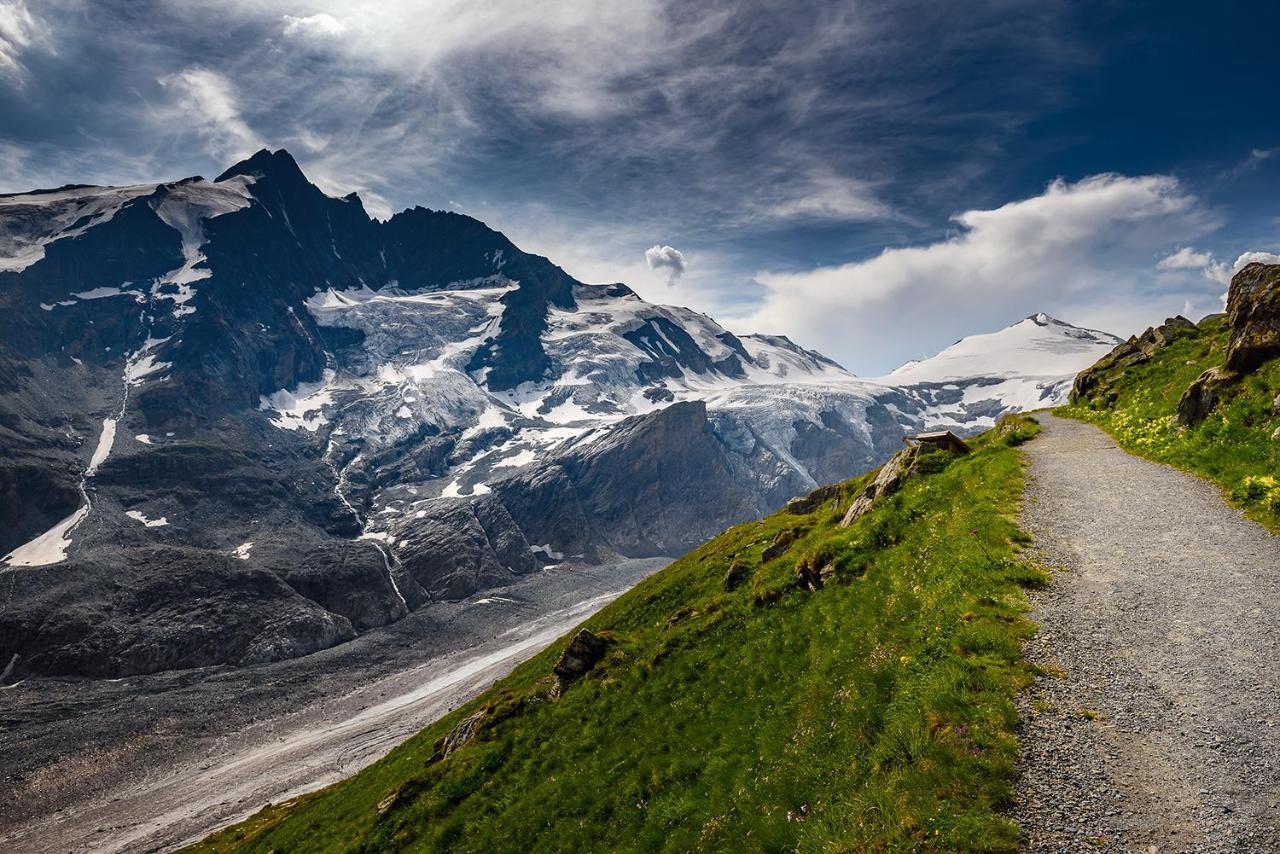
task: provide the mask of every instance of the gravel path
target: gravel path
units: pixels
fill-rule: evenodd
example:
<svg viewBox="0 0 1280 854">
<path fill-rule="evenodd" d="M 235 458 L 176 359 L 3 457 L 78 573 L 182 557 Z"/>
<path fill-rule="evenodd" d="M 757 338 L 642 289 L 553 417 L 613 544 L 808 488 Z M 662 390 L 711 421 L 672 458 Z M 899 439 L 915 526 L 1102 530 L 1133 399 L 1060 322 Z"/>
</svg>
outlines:
<svg viewBox="0 0 1280 854">
<path fill-rule="evenodd" d="M 1050 672 L 1022 695 L 1022 769 L 1013 816 L 1024 829 L 1028 850 L 1219 851 L 1280 851 L 1280 540 L 1224 503 L 1217 489 L 1205 481 L 1124 453 L 1097 427 L 1043 415 L 1044 433 L 1026 447 L 1031 466 L 1022 524 L 1036 537 L 1035 557 L 1055 571 L 1052 585 L 1036 597 L 1033 618 L 1043 629 L 1029 645 L 1031 659 Z"/>
</svg>

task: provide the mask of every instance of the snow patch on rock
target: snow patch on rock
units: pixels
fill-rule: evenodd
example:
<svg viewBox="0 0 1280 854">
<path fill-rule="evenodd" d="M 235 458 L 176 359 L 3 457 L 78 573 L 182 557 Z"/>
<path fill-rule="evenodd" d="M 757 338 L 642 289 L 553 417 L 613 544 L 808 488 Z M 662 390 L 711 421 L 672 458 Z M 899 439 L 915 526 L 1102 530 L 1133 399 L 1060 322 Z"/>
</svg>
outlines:
<svg viewBox="0 0 1280 854">
<path fill-rule="evenodd" d="M 142 524 L 146 527 L 160 527 L 169 525 L 167 518 L 162 516 L 155 519 L 148 518 L 145 514 L 140 511 L 134 510 L 124 512 L 126 516 Z"/>
</svg>

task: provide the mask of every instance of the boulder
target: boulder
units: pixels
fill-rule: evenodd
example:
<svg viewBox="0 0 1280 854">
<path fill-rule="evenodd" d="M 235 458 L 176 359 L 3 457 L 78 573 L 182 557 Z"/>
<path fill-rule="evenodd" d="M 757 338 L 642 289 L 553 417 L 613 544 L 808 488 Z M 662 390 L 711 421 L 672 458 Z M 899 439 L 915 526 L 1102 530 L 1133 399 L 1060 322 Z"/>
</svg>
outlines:
<svg viewBox="0 0 1280 854">
<path fill-rule="evenodd" d="M 603 657 L 607 647 L 607 640 L 586 629 L 581 629 L 570 642 L 553 667 L 553 672 L 555 680 L 551 694 L 553 698 L 561 696 L 567 687 L 593 669 Z"/>
<path fill-rule="evenodd" d="M 1232 330 L 1227 349 L 1226 368 L 1237 373 L 1248 373 L 1269 359 L 1280 356 L 1280 264 L 1250 263 L 1233 277 L 1229 288 L 1227 306 L 1227 321 Z"/>
<path fill-rule="evenodd" d="M 797 539 L 805 532 L 805 528 L 793 527 L 779 531 L 772 542 L 763 551 L 761 557 L 762 563 L 766 563 L 784 554 Z"/>
<path fill-rule="evenodd" d="M 723 589 L 727 592 L 734 590 L 738 587 L 747 579 L 750 574 L 750 565 L 741 560 L 735 559 L 727 569 L 722 581 Z"/>
<path fill-rule="evenodd" d="M 811 592 L 816 592 L 822 589 L 825 583 L 834 572 L 834 565 L 830 553 L 823 553 L 819 552 L 805 556 L 798 562 L 795 569 L 797 584 L 801 589 Z"/>
<path fill-rule="evenodd" d="M 1235 379 L 1235 375 L 1219 366 L 1205 371 L 1185 390 L 1178 403 L 1177 421 L 1184 426 L 1193 426 L 1201 422 L 1216 406 L 1220 399 L 1222 389 Z"/>
<path fill-rule="evenodd" d="M 840 527 L 847 527 L 863 515 L 870 511 L 874 501 L 874 495 L 868 490 L 854 499 L 840 523 Z"/>
<path fill-rule="evenodd" d="M 805 496 L 799 496 L 788 501 L 784 508 L 785 512 L 795 515 L 803 515 L 808 514 L 827 502 L 839 497 L 841 490 L 840 484 L 831 484 L 819 488 Z"/>
</svg>

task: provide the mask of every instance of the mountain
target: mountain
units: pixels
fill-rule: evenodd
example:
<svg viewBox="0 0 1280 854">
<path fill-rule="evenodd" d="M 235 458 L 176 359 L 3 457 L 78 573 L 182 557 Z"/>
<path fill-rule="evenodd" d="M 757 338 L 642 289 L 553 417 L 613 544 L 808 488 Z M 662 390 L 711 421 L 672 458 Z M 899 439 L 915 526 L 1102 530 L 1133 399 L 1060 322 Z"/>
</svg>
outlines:
<svg viewBox="0 0 1280 854">
<path fill-rule="evenodd" d="M 1274 590 L 1273 539 L 1219 504 L 1217 489 L 1117 453 L 1115 446 L 1210 479 L 1250 518 L 1280 533 L 1280 403 L 1280 265 L 1252 264 L 1233 277 L 1225 314 L 1168 320 L 1112 347 L 1075 379 L 1070 405 L 1055 414 L 1099 424 L 1109 437 L 1056 417 L 1028 459 L 1016 449 L 1041 431 L 1035 417 L 1011 415 L 961 448 L 909 447 L 876 472 L 824 488 L 768 517 L 734 527 L 647 579 L 496 684 L 361 772 L 318 792 L 277 803 L 199 843 L 196 851 L 299 850 L 350 847 L 466 851 L 555 850 L 735 850 L 742 847 L 837 851 L 1077 849 L 1104 836 L 1118 845 L 1164 837 L 1161 811 L 1116 824 L 1111 799 L 1086 799 L 1070 810 L 1058 807 L 1092 785 L 1102 764 L 1085 761 L 1141 696 L 1154 695 L 1150 726 L 1163 731 L 1183 703 L 1211 705 L 1238 686 L 1213 684 L 1216 673 L 1240 683 L 1224 659 L 1270 662 L 1274 633 L 1258 620 Z M 1087 525 L 1052 546 L 1082 562 L 1132 563 L 1130 583 L 1177 591 L 1182 613 L 1200 615 L 1213 584 L 1253 596 L 1251 634 L 1227 636 L 1232 652 L 1204 656 L 1203 643 L 1186 644 L 1179 672 L 1206 671 L 1210 685 L 1187 697 L 1186 679 L 1160 681 L 1166 657 L 1142 664 L 1156 675 L 1099 694 L 1116 656 L 1080 655 L 1072 639 L 1101 637 L 1099 620 L 1116 646 L 1168 645 L 1168 619 L 1134 629 L 1132 596 L 1101 603 L 1090 580 L 1049 579 L 1025 549 L 1037 531 L 1060 529 L 1064 510 L 1086 523 L 1096 518 L 1098 467 L 1115 471 L 1111 507 L 1132 502 L 1146 517 L 1168 487 L 1185 507 L 1183 539 Z M 922 382 L 958 384 L 999 366 L 991 354 L 1017 354 L 1029 340 L 1025 370 L 1050 375 L 1070 338 L 1091 351 L 1106 339 L 1036 316 L 995 335 L 976 336 L 900 371 Z M 1142 755 L 1112 789 L 1117 804 L 1149 784 Z M 1046 675 L 1038 665 L 1062 661 L 1066 655 L 1100 662 L 1094 672 Z M 1240 622 L 1238 600 L 1228 597 L 1197 638 Z M 1255 742 L 1256 702 L 1221 723 Z M 1192 817 L 1208 828 L 1225 809 L 1215 800 Z M 1192 804 L 1203 780 L 1183 774 L 1180 795 Z M 1169 585 L 1174 570 L 1204 574 L 1200 584 Z M 1271 828 L 1244 824 L 1239 835 L 1270 841 Z M 1090 704 L 1061 702 L 1072 679 Z M 1027 501 L 1023 472 L 1034 464 L 1035 500 Z M 1044 588 L 1033 613 L 1021 589 Z M 1267 691 L 1253 668 L 1243 681 Z M 1226 812 L 1242 813 L 1237 792 Z"/>
<path fill-rule="evenodd" d="M 116 188 L 72 186 L 0 197 L 0 587 L 0 656 L 8 680 L 31 674 L 120 675 L 224 663 L 245 665 L 305 654 L 397 620 L 432 598 L 460 598 L 550 565 L 681 553 L 739 522 L 772 511 L 793 497 L 884 461 L 908 432 L 935 427 L 973 433 L 1007 410 L 1054 403 L 1069 374 L 1095 360 L 1100 335 L 1046 319 L 989 336 L 988 359 L 964 362 L 963 342 L 899 376 L 866 381 L 782 336 L 733 334 L 702 313 L 645 302 L 623 284 L 585 285 L 471 217 L 413 207 L 383 222 L 369 218 L 357 196 L 330 198 L 309 182 L 287 151 L 261 151 L 217 177 Z M 1027 375 L 1001 366 L 1035 364 Z"/>
<path fill-rule="evenodd" d="M 908 362 L 880 380 L 888 385 L 921 388 L 953 387 L 962 393 L 959 400 L 968 405 L 965 412 L 972 414 L 974 405 L 983 399 L 999 401 L 1004 408 L 1028 410 L 1066 403 L 1076 372 L 1100 359 L 1123 340 L 1108 333 L 1076 327 L 1041 312 L 999 331 L 963 338 L 931 358 Z M 931 418 L 946 419 L 946 409 L 931 411 Z M 962 413 L 955 418 L 958 424 L 964 424 Z"/>
</svg>

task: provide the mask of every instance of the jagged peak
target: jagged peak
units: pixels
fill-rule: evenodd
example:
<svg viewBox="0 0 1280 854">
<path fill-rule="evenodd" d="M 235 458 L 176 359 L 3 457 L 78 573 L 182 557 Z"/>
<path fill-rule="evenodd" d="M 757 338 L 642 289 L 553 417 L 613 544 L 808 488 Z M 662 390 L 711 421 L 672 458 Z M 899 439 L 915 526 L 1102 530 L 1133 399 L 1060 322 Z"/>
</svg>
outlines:
<svg viewBox="0 0 1280 854">
<path fill-rule="evenodd" d="M 244 160 L 238 162 L 230 167 L 214 180 L 220 182 L 239 175 L 252 175 L 274 180 L 310 183 L 297 162 L 287 150 L 282 148 L 274 151 L 264 148 Z"/>
</svg>

